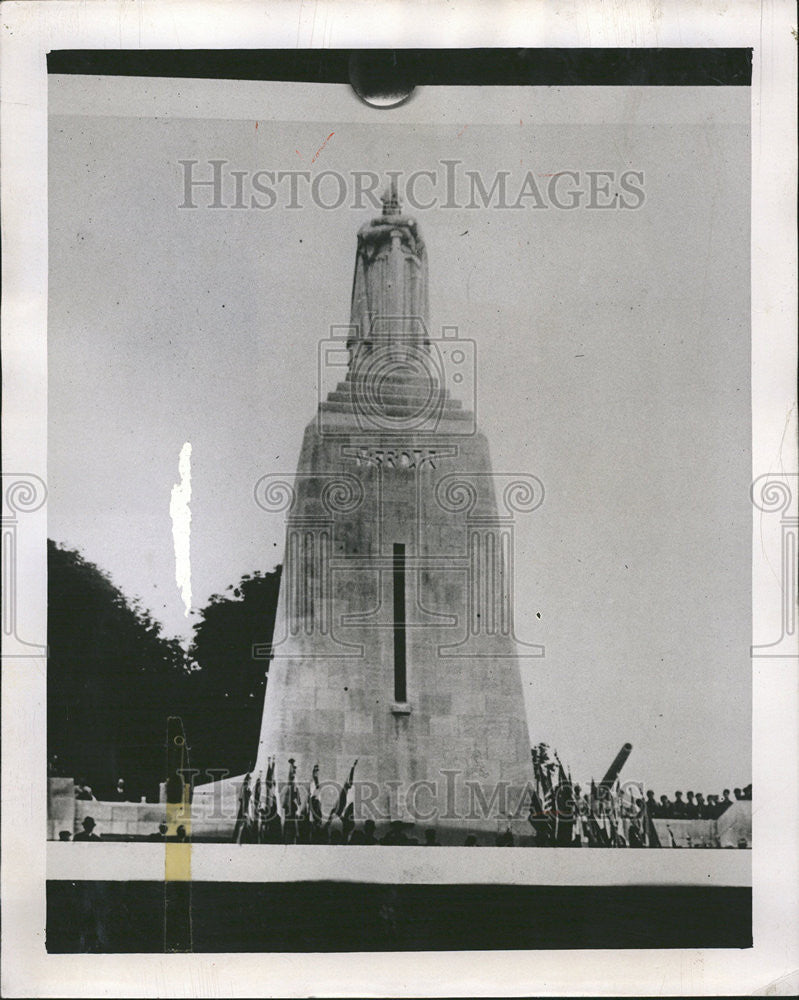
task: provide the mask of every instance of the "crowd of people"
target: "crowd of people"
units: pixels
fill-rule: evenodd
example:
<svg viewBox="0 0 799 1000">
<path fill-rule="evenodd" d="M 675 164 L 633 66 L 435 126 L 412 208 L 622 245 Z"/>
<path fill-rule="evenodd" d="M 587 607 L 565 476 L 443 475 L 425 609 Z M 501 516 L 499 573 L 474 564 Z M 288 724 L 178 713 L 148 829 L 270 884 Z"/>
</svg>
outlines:
<svg viewBox="0 0 799 1000">
<path fill-rule="evenodd" d="M 727 788 L 721 795 L 685 793 L 676 790 L 673 802 L 664 793 L 658 800 L 651 789 L 644 795 L 642 786 L 633 782 L 620 784 L 617 770 L 612 781 L 604 780 L 598 784 L 592 780 L 588 792 L 575 784 L 555 753 L 545 744 L 538 744 L 532 751 L 536 788 L 530 820 L 536 831 L 536 844 L 543 846 L 662 847 L 661 834 L 667 836 L 670 846 L 678 846 L 672 827 L 657 829 L 654 820 L 716 820 L 734 803 Z M 703 835 L 685 838 L 691 846 L 719 847 L 718 838 L 709 829 Z M 734 788 L 735 800 L 751 800 L 752 788 L 750 784 L 743 788 Z"/>
<path fill-rule="evenodd" d="M 660 819 L 717 819 L 736 801 L 752 801 L 752 785 L 750 784 L 742 788 L 733 788 L 734 799 L 730 798 L 730 789 L 724 789 L 721 796 L 709 793 L 706 798 L 704 794 L 687 791 L 684 799 L 681 791 L 675 791 L 673 802 L 664 793 L 657 800 L 653 791 L 647 791 L 646 804 L 650 817 Z"/>
</svg>

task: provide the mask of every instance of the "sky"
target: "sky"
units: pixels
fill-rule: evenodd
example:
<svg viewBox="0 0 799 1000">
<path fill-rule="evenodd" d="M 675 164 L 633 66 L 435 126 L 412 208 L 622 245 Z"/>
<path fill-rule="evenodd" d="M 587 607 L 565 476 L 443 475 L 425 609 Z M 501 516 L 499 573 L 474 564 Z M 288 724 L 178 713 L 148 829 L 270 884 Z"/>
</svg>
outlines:
<svg viewBox="0 0 799 1000">
<path fill-rule="evenodd" d="M 659 790 L 718 790 L 751 781 L 749 266 L 749 93 L 743 88 L 579 88 L 461 88 L 424 96 L 395 113 L 355 107 L 344 89 L 305 84 L 286 99 L 285 85 L 200 81 L 104 80 L 55 78 L 51 80 L 49 239 L 49 536 L 101 566 L 128 597 L 138 597 L 169 634 L 188 639 L 195 616 L 186 617 L 176 577 L 169 501 L 183 444 L 191 442 L 191 582 L 195 609 L 254 569 L 269 570 L 282 559 L 284 522 L 255 506 L 252 487 L 264 473 L 294 473 L 304 426 L 313 418 L 320 392 L 318 349 L 334 324 L 347 324 L 357 228 L 375 212 L 348 204 L 327 211 L 304 197 L 301 209 L 210 209 L 201 191 L 194 210 L 184 209 L 183 160 L 198 160 L 198 177 L 211 159 L 225 160 L 231 170 L 375 171 L 433 169 L 449 158 L 489 178 L 504 169 L 515 192 L 529 169 L 541 179 L 563 170 L 643 170 L 646 199 L 640 210 L 427 209 L 413 211 L 428 248 L 432 330 L 453 325 L 476 344 L 477 416 L 497 472 L 533 472 L 546 486 L 543 507 L 517 521 L 515 607 L 519 638 L 546 646 L 545 658 L 521 662 L 531 738 L 554 746 L 577 779 L 600 778 L 624 741 L 634 746 L 623 776 Z"/>
</svg>

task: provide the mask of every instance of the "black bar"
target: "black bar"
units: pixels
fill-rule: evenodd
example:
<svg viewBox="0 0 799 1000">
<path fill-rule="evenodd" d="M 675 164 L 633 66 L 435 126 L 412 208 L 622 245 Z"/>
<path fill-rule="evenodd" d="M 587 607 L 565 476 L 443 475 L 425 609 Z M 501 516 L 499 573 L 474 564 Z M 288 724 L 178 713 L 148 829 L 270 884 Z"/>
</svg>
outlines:
<svg viewBox="0 0 799 1000">
<path fill-rule="evenodd" d="M 196 882 L 191 885 L 191 952 L 449 951 L 502 949 L 709 948 L 751 948 L 751 889 L 743 887 L 674 886 L 553 886 L 374 884 L 341 882 L 255 883 Z M 49 953 L 151 953 L 164 951 L 164 886 L 158 882 L 86 882 L 48 881 L 46 945 Z M 346 847 L 342 847 L 342 870 L 346 870 Z"/>
<path fill-rule="evenodd" d="M 405 544 L 393 544 L 393 601 L 394 623 L 394 697 L 396 702 L 404 703 L 407 699 L 406 645 L 405 592 Z"/>
<path fill-rule="evenodd" d="M 192 934 L 193 915 L 192 910 L 192 897 L 193 885 L 191 881 L 164 881 L 163 886 L 162 928 L 165 953 L 189 953 L 193 951 Z"/>
<path fill-rule="evenodd" d="M 369 62 L 384 59 L 391 72 L 401 69 L 415 85 L 552 86 L 617 85 L 749 86 L 751 82 L 752 48 L 632 48 L 612 49 L 590 48 L 473 48 L 469 49 L 430 49 L 368 50 Z M 331 49 L 159 50 L 72 50 L 54 50 L 47 54 L 48 72 L 62 74 L 265 80 L 324 83 L 349 83 L 349 62 L 354 50 Z"/>
</svg>

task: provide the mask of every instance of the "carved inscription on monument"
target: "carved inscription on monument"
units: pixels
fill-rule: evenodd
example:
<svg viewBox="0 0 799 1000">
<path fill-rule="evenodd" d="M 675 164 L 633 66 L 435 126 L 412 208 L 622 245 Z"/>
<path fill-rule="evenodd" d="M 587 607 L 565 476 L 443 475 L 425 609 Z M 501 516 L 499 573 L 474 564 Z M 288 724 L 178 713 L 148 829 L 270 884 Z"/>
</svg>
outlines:
<svg viewBox="0 0 799 1000">
<path fill-rule="evenodd" d="M 426 467 L 436 469 L 441 459 L 454 457 L 459 453 L 456 446 L 434 448 L 428 447 L 412 447 L 380 448 L 364 445 L 358 446 L 343 446 L 341 453 L 345 457 L 354 459 L 358 467 L 369 466 L 394 469 L 420 469 Z"/>
</svg>

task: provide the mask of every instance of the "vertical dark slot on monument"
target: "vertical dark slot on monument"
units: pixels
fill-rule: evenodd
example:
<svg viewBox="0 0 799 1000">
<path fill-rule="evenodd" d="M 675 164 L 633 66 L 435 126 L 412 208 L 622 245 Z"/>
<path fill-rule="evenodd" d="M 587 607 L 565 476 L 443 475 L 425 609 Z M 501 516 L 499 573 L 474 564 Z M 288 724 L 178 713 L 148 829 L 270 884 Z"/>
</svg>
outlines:
<svg viewBox="0 0 799 1000">
<path fill-rule="evenodd" d="M 393 544 L 393 592 L 394 614 L 394 693 L 395 701 L 401 703 L 407 701 L 406 670 L 405 570 L 405 544 Z"/>
</svg>

